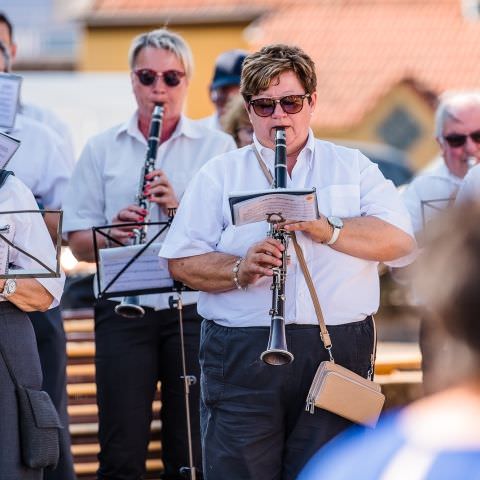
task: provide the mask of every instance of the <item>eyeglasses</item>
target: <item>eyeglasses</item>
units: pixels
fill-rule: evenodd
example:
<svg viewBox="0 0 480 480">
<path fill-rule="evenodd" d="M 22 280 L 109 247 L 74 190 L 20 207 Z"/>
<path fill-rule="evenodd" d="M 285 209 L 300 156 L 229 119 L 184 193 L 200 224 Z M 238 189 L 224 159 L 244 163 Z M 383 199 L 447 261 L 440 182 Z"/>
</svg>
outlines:
<svg viewBox="0 0 480 480">
<path fill-rule="evenodd" d="M 162 77 L 165 84 L 169 87 L 174 87 L 179 85 L 182 79 L 186 73 L 174 70 L 169 70 L 162 72 L 157 72 L 151 69 L 139 69 L 134 71 L 141 84 L 145 86 L 149 86 L 153 85 L 158 77 Z"/>
<path fill-rule="evenodd" d="M 284 112 L 288 114 L 294 114 L 298 113 L 302 110 L 305 97 L 306 98 L 310 98 L 311 94 L 307 93 L 302 95 L 291 95 L 285 96 L 279 99 L 267 98 L 261 98 L 249 101 L 249 105 L 253 107 L 254 112 L 261 117 L 266 117 L 271 116 L 274 112 L 277 104 L 279 104 Z"/>
<path fill-rule="evenodd" d="M 468 137 L 477 144 L 480 143 L 480 130 L 467 134 L 455 134 L 455 133 L 444 136 L 443 137 L 450 147 L 457 148 L 463 146 L 466 142 Z"/>
</svg>

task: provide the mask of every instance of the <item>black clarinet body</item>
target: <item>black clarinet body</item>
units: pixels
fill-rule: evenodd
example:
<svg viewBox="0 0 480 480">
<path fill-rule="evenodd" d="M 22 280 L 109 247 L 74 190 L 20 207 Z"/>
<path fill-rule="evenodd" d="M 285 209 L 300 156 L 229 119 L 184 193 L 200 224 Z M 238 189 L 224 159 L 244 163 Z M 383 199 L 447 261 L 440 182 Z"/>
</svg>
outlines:
<svg viewBox="0 0 480 480">
<path fill-rule="evenodd" d="M 285 286 L 288 260 L 287 253 L 289 237 L 285 230 L 274 228 L 275 223 L 271 222 L 269 236 L 281 242 L 284 247 L 282 254 L 282 262 L 281 266 L 273 268 L 273 275 L 271 288 L 272 292 L 272 307 L 270 311 L 271 319 L 270 333 L 267 348 L 260 356 L 261 360 L 270 365 L 283 365 L 288 364 L 294 360 L 293 354 L 288 351 L 286 339 L 285 326 Z M 286 143 L 286 134 L 284 128 L 277 128 L 275 136 L 275 145 L 274 188 L 286 188 L 287 184 L 287 166 Z"/>
<path fill-rule="evenodd" d="M 141 172 L 139 188 L 136 197 L 136 202 L 139 207 L 143 208 L 149 212 L 150 210 L 150 203 L 145 193 L 145 188 L 148 182 L 146 176 L 155 169 L 155 165 L 157 153 L 160 142 L 160 137 L 163 119 L 164 107 L 162 103 L 159 103 L 154 106 L 147 142 L 147 149 L 145 161 Z M 140 298 L 137 294 L 136 296 L 125 296 L 120 304 L 115 307 L 115 312 L 119 315 L 129 318 L 142 318 L 146 312 L 140 304 Z M 132 244 L 136 245 L 145 243 L 147 232 L 147 225 L 143 225 L 133 230 L 134 235 Z"/>
</svg>

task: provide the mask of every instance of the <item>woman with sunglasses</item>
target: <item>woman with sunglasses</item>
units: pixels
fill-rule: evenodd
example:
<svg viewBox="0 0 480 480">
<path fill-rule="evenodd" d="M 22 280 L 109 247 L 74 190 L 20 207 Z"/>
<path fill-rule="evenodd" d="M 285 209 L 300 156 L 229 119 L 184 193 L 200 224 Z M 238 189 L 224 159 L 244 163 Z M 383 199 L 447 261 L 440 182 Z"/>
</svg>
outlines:
<svg viewBox="0 0 480 480">
<path fill-rule="evenodd" d="M 193 67 L 191 52 L 183 38 L 172 32 L 161 29 L 142 34 L 133 40 L 129 54 L 130 76 L 137 109 L 127 121 L 90 139 L 78 162 L 64 203 L 65 217 L 64 224 L 72 251 L 79 260 L 94 261 L 91 226 L 143 221 L 148 213 L 135 203 L 147 149 L 147 141 L 153 109 L 157 102 L 165 106 L 155 169 L 148 174 L 145 192 L 152 204 L 149 221 L 166 221 L 169 208 L 176 208 L 192 175 L 211 157 L 235 148 L 232 138 L 225 133 L 200 126 L 182 114 Z M 152 403 L 157 384 L 161 383 L 162 456 L 165 479 L 181 479 L 180 468 L 188 465 L 187 432 L 182 380 L 178 312 L 169 307 L 169 294 L 155 294 L 140 297 L 140 303 L 146 314 L 141 318 L 126 318 L 115 314 L 114 309 L 121 299 L 107 300 L 96 303 L 95 310 L 96 375 L 99 412 L 99 479 L 138 479 L 144 476 L 152 413 Z M 200 320 L 196 312 L 196 292 L 186 292 L 183 296 L 184 305 L 183 316 L 188 374 L 199 378 L 198 351 Z M 198 406 L 199 402 L 199 386 L 190 387 L 190 408 L 192 419 L 194 466 L 199 469 L 201 465 Z M 129 244 L 134 227 L 110 229 L 110 237 L 124 244 Z M 108 246 L 103 238 L 99 247 Z M 150 226 L 149 233 L 154 233 L 156 227 Z"/>
<path fill-rule="evenodd" d="M 304 464 L 317 449 L 350 424 L 348 420 L 316 408 L 313 415 L 305 411 L 305 400 L 319 363 L 329 357 L 320 340 L 318 322 L 296 255 L 290 248 L 285 291 L 285 313 L 287 344 L 295 359 L 291 364 L 280 366 L 267 365 L 259 359 L 267 345 L 270 327 L 272 268 L 281 265 L 283 245 L 265 234 L 269 230 L 265 221 L 238 227 L 232 226 L 227 196 L 232 192 L 269 189 L 270 183 L 260 165 L 260 161 L 273 173 L 275 131 L 279 126 L 286 130 L 287 188 L 316 188 L 321 216 L 316 221 L 298 222 L 293 219 L 284 226 L 289 232 L 296 231 L 319 297 L 332 340 L 336 361 L 366 377 L 371 366 L 374 343 L 373 316 L 379 305 L 378 261 L 403 264 L 408 260 L 399 260 L 415 248 L 408 214 L 392 183 L 385 180 L 378 168 L 358 151 L 338 146 L 315 138 L 309 126 L 317 104 L 315 65 L 311 58 L 299 48 L 283 45 L 270 45 L 246 57 L 242 71 L 241 92 L 254 132 L 253 144 L 217 157 L 204 166 L 190 184 L 160 254 L 169 259 L 169 267 L 174 277 L 201 291 L 198 308 L 203 317 L 200 353 L 202 440 L 205 479 L 212 480 L 294 479 Z M 195 200 L 201 192 L 201 205 Z"/>
</svg>

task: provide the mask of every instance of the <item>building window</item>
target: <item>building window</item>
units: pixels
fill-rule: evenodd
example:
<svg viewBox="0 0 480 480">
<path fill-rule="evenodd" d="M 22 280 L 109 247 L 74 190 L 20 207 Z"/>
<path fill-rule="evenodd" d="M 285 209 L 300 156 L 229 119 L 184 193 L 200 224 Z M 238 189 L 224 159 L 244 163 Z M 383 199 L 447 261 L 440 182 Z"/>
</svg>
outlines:
<svg viewBox="0 0 480 480">
<path fill-rule="evenodd" d="M 403 106 L 396 106 L 390 113 L 378 126 L 376 130 L 377 134 L 383 142 L 404 151 L 408 150 L 422 135 L 422 127 L 410 113 Z"/>
</svg>

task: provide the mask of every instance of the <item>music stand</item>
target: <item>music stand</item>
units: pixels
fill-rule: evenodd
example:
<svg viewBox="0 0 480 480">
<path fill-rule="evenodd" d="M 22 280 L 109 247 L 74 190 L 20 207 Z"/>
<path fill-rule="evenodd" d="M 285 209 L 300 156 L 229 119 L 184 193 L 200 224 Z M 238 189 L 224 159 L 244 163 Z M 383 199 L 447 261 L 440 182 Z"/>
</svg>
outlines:
<svg viewBox="0 0 480 480">
<path fill-rule="evenodd" d="M 29 270 L 22 273 L 22 269 L 16 270 L 8 270 L 8 260 L 5 274 L 0 274 L 0 278 L 4 279 L 39 278 L 57 278 L 61 276 L 60 261 L 62 238 L 61 234 L 62 230 L 63 211 L 59 210 L 52 210 L 38 209 L 36 210 L 0 211 L 0 219 L 2 215 L 24 215 L 38 214 L 42 215 L 49 214 L 58 214 L 58 221 L 56 231 L 56 243 L 55 241 L 56 258 L 55 267 L 53 268 L 47 265 L 41 260 L 23 249 L 7 238 L 8 230 L 7 226 L 0 226 L 0 243 L 6 243 L 8 247 L 18 251 L 21 254 L 27 257 L 44 269 L 43 271 L 35 271 Z"/>
<path fill-rule="evenodd" d="M 124 273 L 131 266 L 139 259 L 165 230 L 170 227 L 173 217 L 165 222 L 133 222 L 96 227 L 92 227 L 97 273 L 98 298 L 102 299 L 127 295 L 138 295 L 156 293 L 168 293 L 177 294 L 169 297 L 169 307 L 177 309 L 179 324 L 180 347 L 182 370 L 181 378 L 183 382 L 187 433 L 188 457 L 189 465 L 180 469 L 180 474 L 186 476 L 191 480 L 197 480 L 197 470 L 194 465 L 190 407 L 189 404 L 190 386 L 197 384 L 197 378 L 193 375 L 187 374 L 186 369 L 186 358 L 184 341 L 183 322 L 183 305 L 181 297 L 181 292 L 189 289 L 179 282 L 174 281 L 170 277 L 170 284 L 167 286 L 162 286 L 141 289 L 112 291 L 111 289 L 118 280 Z M 139 249 L 120 269 L 107 284 L 102 288 L 99 271 L 101 267 L 100 257 L 97 239 L 97 233 L 121 247 L 126 247 L 108 234 L 110 228 L 126 227 L 124 226 L 163 226 L 145 244 L 139 245 Z"/>
<path fill-rule="evenodd" d="M 424 229 L 429 219 L 428 212 L 434 212 L 437 214 L 452 205 L 455 199 L 455 196 L 449 196 L 451 197 L 440 198 L 428 200 L 421 200 L 421 205 L 422 225 Z"/>
<path fill-rule="evenodd" d="M 153 245 L 155 241 L 171 224 L 171 220 L 164 222 L 129 222 L 125 223 L 108 225 L 97 227 L 92 227 L 94 249 L 97 272 L 96 278 L 98 290 L 97 298 L 103 299 L 133 295 L 142 295 L 154 293 L 164 293 L 163 289 L 167 286 L 173 286 L 173 280 L 170 282 L 172 285 L 164 285 L 156 287 L 116 290 L 114 289 L 116 281 L 118 282 L 128 269 L 132 267 L 149 248 Z M 100 250 L 97 239 L 97 233 L 118 246 L 125 248 L 130 247 L 123 244 L 111 236 L 108 231 L 112 228 L 126 227 L 128 226 L 135 226 L 139 227 L 150 226 L 162 226 L 146 243 L 137 246 L 138 250 L 133 255 L 105 285 L 102 285 L 102 281 L 100 273 L 102 268 L 99 250 Z"/>
<path fill-rule="evenodd" d="M 197 383 L 197 378 L 193 375 L 186 374 L 186 362 L 183 327 L 183 305 L 181 297 L 181 292 L 188 289 L 184 285 L 179 282 L 174 281 L 172 288 L 167 290 L 177 295 L 176 299 L 173 295 L 169 297 L 169 302 L 170 308 L 176 308 L 178 313 L 180 342 L 181 348 L 182 372 L 181 380 L 183 380 L 185 409 L 187 432 L 188 458 L 189 463 L 188 467 L 181 467 L 179 473 L 191 480 L 196 480 L 197 476 L 197 470 L 194 464 L 193 453 L 193 447 L 191 425 L 191 419 L 189 401 L 190 387 Z"/>
</svg>

